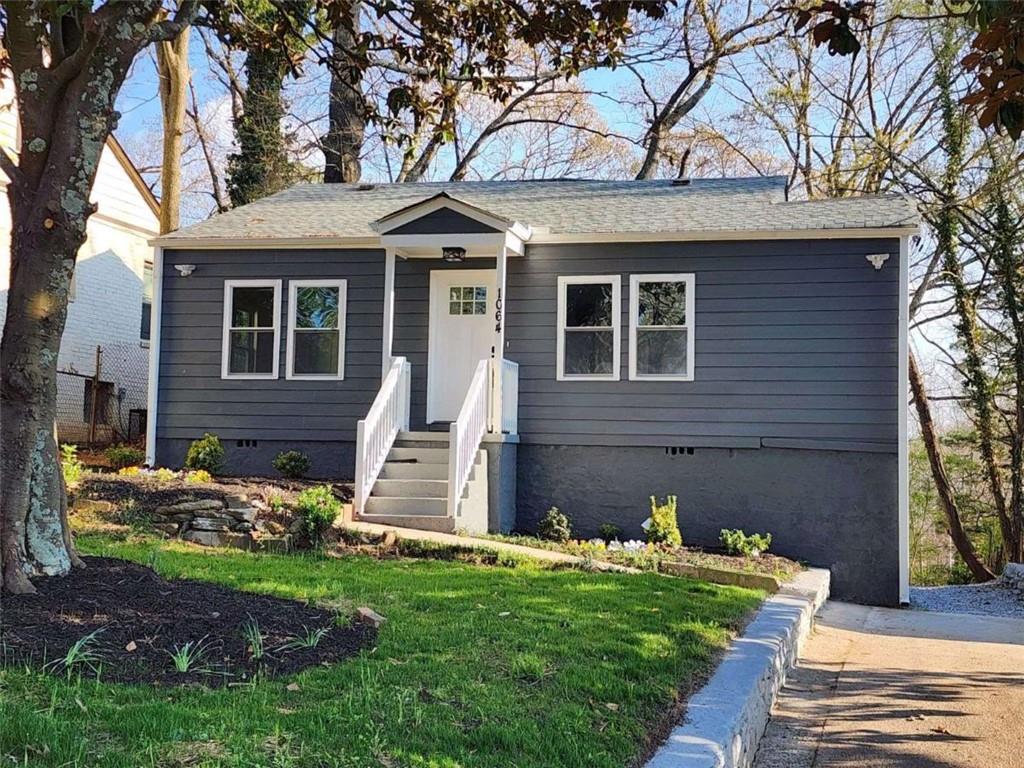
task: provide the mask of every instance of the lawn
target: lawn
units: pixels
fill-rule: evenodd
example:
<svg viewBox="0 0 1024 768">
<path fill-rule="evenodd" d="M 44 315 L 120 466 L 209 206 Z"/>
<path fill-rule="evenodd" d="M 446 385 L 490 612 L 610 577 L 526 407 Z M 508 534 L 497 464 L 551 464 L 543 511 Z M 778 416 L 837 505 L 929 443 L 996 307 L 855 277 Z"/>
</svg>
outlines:
<svg viewBox="0 0 1024 768">
<path fill-rule="evenodd" d="M 558 766 L 629 766 L 646 752 L 653 732 L 662 732 L 674 703 L 707 676 L 717 654 L 763 596 L 755 592 L 654 575 L 597 574 L 576 570 L 552 570 L 529 564 L 507 567 L 429 560 L 267 555 L 203 550 L 178 543 L 88 535 L 78 541 L 83 552 L 150 563 L 166 578 L 188 577 L 283 597 L 332 603 L 346 610 L 368 604 L 386 617 L 375 649 L 335 665 L 309 669 L 292 677 L 220 690 L 117 685 L 85 679 L 69 682 L 55 676 L 11 668 L 0 670 L 0 765 L 138 767 L 148 766 L 318 766 L 551 768 Z"/>
</svg>

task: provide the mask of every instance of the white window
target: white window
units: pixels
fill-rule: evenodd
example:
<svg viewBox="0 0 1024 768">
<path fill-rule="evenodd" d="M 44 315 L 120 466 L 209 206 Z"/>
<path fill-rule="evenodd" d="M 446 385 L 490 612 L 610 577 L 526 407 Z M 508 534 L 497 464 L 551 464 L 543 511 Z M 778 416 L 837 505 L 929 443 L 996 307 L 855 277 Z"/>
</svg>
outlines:
<svg viewBox="0 0 1024 768">
<path fill-rule="evenodd" d="M 224 289 L 224 313 L 222 367 L 222 378 L 253 379 L 276 379 L 278 375 L 280 332 L 281 280 L 227 280 Z"/>
<path fill-rule="evenodd" d="M 694 378 L 694 274 L 647 274 L 630 276 L 629 376 L 631 380 L 664 380 L 687 381 Z"/>
<path fill-rule="evenodd" d="M 557 380 L 616 380 L 620 378 L 620 352 L 621 278 L 617 275 L 571 276 L 558 278 L 558 299 Z"/>
<path fill-rule="evenodd" d="M 343 280 L 329 280 L 290 281 L 289 290 L 289 322 L 290 336 L 288 348 L 287 379 L 344 379 L 345 326 L 347 282 Z"/>
</svg>

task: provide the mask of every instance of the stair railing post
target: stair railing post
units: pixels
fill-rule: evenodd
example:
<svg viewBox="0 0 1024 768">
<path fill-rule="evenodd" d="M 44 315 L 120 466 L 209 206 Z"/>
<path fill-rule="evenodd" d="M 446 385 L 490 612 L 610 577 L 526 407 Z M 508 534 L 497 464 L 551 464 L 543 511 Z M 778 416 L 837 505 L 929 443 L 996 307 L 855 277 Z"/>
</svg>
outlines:
<svg viewBox="0 0 1024 768">
<path fill-rule="evenodd" d="M 363 512 L 366 497 L 365 484 L 366 461 L 365 426 L 365 420 L 359 420 L 357 424 L 356 443 L 356 460 L 355 481 L 354 512 L 357 516 Z"/>
</svg>

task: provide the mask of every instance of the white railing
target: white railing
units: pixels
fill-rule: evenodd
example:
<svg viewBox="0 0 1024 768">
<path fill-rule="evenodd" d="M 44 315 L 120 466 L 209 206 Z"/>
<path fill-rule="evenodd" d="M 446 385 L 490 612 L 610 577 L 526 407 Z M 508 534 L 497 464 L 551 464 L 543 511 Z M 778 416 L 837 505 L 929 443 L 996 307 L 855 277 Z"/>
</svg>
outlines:
<svg viewBox="0 0 1024 768">
<path fill-rule="evenodd" d="M 399 432 L 409 429 L 411 366 L 405 357 L 395 357 L 365 418 L 357 423 L 355 484 L 354 493 L 354 514 L 360 514 Z"/>
<path fill-rule="evenodd" d="M 485 359 L 480 361 L 475 371 L 456 421 L 450 425 L 449 459 L 449 473 L 447 511 L 449 517 L 455 517 L 459 515 L 461 497 L 469 478 L 483 437 L 487 430 L 489 390 L 489 361 Z"/>
</svg>

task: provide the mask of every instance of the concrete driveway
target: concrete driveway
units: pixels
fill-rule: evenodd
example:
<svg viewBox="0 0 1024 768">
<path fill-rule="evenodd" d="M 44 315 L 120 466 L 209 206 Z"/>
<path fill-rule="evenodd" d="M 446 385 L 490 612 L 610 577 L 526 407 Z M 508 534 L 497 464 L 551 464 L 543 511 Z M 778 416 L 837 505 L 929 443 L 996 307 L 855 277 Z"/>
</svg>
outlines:
<svg viewBox="0 0 1024 768">
<path fill-rule="evenodd" d="M 755 768 L 817 768 L 821 766 L 895 766 L 921 768 L 1024 768 L 1024 620 L 970 615 L 873 608 L 829 602 L 819 616 L 819 621 L 779 699 L 756 757 Z"/>
</svg>

